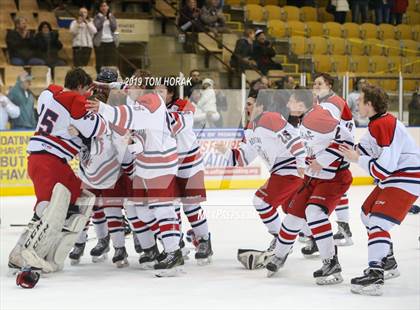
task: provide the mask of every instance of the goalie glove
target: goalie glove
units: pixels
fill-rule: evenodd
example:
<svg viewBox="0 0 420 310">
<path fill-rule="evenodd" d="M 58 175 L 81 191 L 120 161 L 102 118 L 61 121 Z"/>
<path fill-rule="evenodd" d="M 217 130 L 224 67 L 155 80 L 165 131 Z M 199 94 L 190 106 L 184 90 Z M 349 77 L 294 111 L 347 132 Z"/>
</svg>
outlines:
<svg viewBox="0 0 420 310">
<path fill-rule="evenodd" d="M 267 262 L 269 257 L 273 256 L 273 252 L 262 251 L 250 249 L 238 249 L 237 259 L 246 269 L 251 270 L 264 268 Z"/>
</svg>

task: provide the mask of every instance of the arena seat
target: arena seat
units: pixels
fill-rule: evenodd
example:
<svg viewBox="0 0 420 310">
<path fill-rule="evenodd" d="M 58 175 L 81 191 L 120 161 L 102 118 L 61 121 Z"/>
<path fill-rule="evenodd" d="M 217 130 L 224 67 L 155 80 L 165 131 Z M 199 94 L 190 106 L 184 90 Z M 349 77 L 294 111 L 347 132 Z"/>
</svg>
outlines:
<svg viewBox="0 0 420 310">
<path fill-rule="evenodd" d="M 384 54 L 388 56 L 399 56 L 401 53 L 401 45 L 399 40 L 390 39 L 386 39 L 383 41 L 384 49 Z"/>
<path fill-rule="evenodd" d="M 342 37 L 345 38 L 359 38 L 360 36 L 360 27 L 358 24 L 354 23 L 346 23 L 342 25 L 342 31 L 343 29 Z"/>
<path fill-rule="evenodd" d="M 259 23 L 264 21 L 264 13 L 263 9 L 260 5 L 256 4 L 248 4 L 246 5 L 245 6 L 245 12 L 246 20 L 254 22 Z"/>
<path fill-rule="evenodd" d="M 342 31 L 341 24 L 334 22 L 328 22 L 324 24 L 324 34 L 327 36 L 337 37 L 341 37 L 342 33 Z"/>
<path fill-rule="evenodd" d="M 420 24 L 420 14 L 419 12 L 411 11 L 407 11 L 404 16 L 405 16 L 405 23 L 411 25 L 416 25 Z"/>
<path fill-rule="evenodd" d="M 313 55 L 312 58 L 313 63 L 315 72 L 331 72 L 333 71 L 331 57 L 330 55 Z"/>
<path fill-rule="evenodd" d="M 346 54 L 347 50 L 347 47 L 346 40 L 342 38 L 334 37 L 330 37 L 328 38 L 329 52 L 331 54 L 338 55 L 342 55 Z"/>
<path fill-rule="evenodd" d="M 420 41 L 420 25 L 414 25 L 412 28 L 412 39 L 416 41 Z"/>
<path fill-rule="evenodd" d="M 420 42 L 419 42 L 412 40 L 401 40 L 402 46 L 402 52 L 403 56 L 420 56 Z"/>
<path fill-rule="evenodd" d="M 332 55 L 331 58 L 332 58 L 333 66 L 332 65 L 333 72 L 339 73 L 343 73 L 349 71 L 349 57 L 346 55 Z"/>
<path fill-rule="evenodd" d="M 299 21 L 300 19 L 300 13 L 299 8 L 292 6 L 284 6 L 282 9 L 282 20 L 287 22 L 288 21 Z"/>
<path fill-rule="evenodd" d="M 376 56 L 374 57 L 370 57 L 370 63 L 371 69 L 370 67 L 370 72 L 379 74 L 380 73 L 384 73 L 388 71 L 389 70 L 387 57 L 385 56 Z"/>
<path fill-rule="evenodd" d="M 19 0 L 19 11 L 36 12 L 40 11 L 38 6 L 37 1 L 31 0 Z"/>
<path fill-rule="evenodd" d="M 395 37 L 395 29 L 393 25 L 387 24 L 381 24 L 378 26 L 378 30 L 377 34 L 378 34 L 377 38 L 382 40 L 389 39 L 394 39 Z"/>
<path fill-rule="evenodd" d="M 288 35 L 291 36 L 306 36 L 306 24 L 302 22 L 298 21 L 289 21 L 288 23 L 287 21 Z"/>
<path fill-rule="evenodd" d="M 282 38 L 287 37 L 288 33 L 287 32 L 287 27 L 285 23 L 283 21 L 279 20 L 271 20 L 267 22 L 268 33 L 269 35 L 274 37 L 277 38 Z"/>
<path fill-rule="evenodd" d="M 54 83 L 60 85 L 64 85 L 65 77 L 67 73 L 71 68 L 72 67 L 66 66 L 58 66 L 54 68 Z"/>
<path fill-rule="evenodd" d="M 412 28 L 414 27 L 404 24 L 400 24 L 395 27 L 396 29 L 396 36 L 395 38 L 400 40 L 403 39 L 412 39 Z"/>
<path fill-rule="evenodd" d="M 304 56 L 309 53 L 308 43 L 308 39 L 302 36 L 292 36 L 294 37 L 290 37 L 289 41 L 290 47 L 290 52 L 297 55 L 298 56 Z"/>
<path fill-rule="evenodd" d="M 4 69 L 4 81 L 6 88 L 15 85 L 18 75 L 24 72 L 25 71 L 23 67 L 17 66 L 5 66 Z"/>
<path fill-rule="evenodd" d="M 328 42 L 324 37 L 318 36 L 314 36 L 316 37 L 310 37 L 309 40 L 309 48 L 311 53 L 314 54 L 327 54 L 328 52 Z"/>
<path fill-rule="evenodd" d="M 364 41 L 365 50 L 366 54 L 370 56 L 374 56 L 376 55 L 378 56 L 383 55 L 383 43 L 381 40 L 375 39 L 369 39 Z"/>
<path fill-rule="evenodd" d="M 301 21 L 307 22 L 312 21 L 318 21 L 318 14 L 316 8 L 308 6 L 305 6 L 300 8 L 300 15 Z"/>
<path fill-rule="evenodd" d="M 325 7 L 320 7 L 318 10 L 318 17 L 320 22 L 330 22 L 334 21 L 334 16 L 331 14 L 327 13 Z"/>
<path fill-rule="evenodd" d="M 365 23 L 361 25 L 360 26 L 360 37 L 363 39 L 375 39 L 379 36 L 377 34 L 378 30 L 376 25 L 374 24 L 369 23 Z"/>
<path fill-rule="evenodd" d="M 351 55 L 349 62 L 349 72 L 365 73 L 369 72 L 369 57 L 367 56 L 353 55 Z"/>
<path fill-rule="evenodd" d="M 269 21 L 272 20 L 280 20 L 282 16 L 282 11 L 280 7 L 279 6 L 271 5 L 267 5 L 265 6 L 264 7 L 266 19 Z"/>
<path fill-rule="evenodd" d="M 317 36 L 323 36 L 323 23 L 322 23 L 315 21 L 310 21 L 306 22 L 306 29 L 307 35 L 308 37 Z"/>
<path fill-rule="evenodd" d="M 55 12 L 51 12 L 39 11 L 38 14 L 38 22 L 46 21 L 50 23 L 53 29 L 57 30 L 59 28 L 58 26 L 57 19 L 54 13 Z"/>
<path fill-rule="evenodd" d="M 363 40 L 356 38 L 349 38 L 347 41 L 348 50 L 348 54 L 351 55 L 358 55 L 358 56 L 366 54 L 365 53 L 365 45 Z"/>
</svg>

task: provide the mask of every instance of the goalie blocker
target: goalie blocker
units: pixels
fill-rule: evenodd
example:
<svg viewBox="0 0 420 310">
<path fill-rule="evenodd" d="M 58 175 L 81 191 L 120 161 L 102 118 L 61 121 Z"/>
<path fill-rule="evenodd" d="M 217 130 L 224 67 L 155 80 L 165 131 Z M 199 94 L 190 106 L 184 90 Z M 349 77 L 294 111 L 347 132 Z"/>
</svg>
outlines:
<svg viewBox="0 0 420 310">
<path fill-rule="evenodd" d="M 76 204 L 77 208 L 73 210 L 69 210 L 69 206 L 71 194 L 69 190 L 60 183 L 56 183 L 49 204 L 38 221 L 33 224 L 31 228 L 24 232 L 25 236 L 24 242 L 21 246 L 21 254 L 24 265 L 42 269 L 43 272 L 53 272 L 63 269 L 64 261 L 71 249 L 78 235 L 83 229 L 91 214 L 95 199 L 95 195 L 83 189 L 81 197 L 77 199 Z"/>
</svg>

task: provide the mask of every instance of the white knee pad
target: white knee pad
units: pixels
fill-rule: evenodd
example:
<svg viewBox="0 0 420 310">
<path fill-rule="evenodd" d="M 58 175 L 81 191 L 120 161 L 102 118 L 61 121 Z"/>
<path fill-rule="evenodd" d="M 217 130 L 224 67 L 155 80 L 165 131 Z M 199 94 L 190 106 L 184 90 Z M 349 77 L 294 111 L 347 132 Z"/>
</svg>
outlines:
<svg viewBox="0 0 420 310">
<path fill-rule="evenodd" d="M 147 206 L 137 206 L 135 207 L 137 216 L 139 219 L 140 220 L 145 223 L 149 223 L 154 220 L 155 216 L 154 218 L 153 211 Z"/>
<path fill-rule="evenodd" d="M 255 195 L 254 194 L 253 200 L 252 202 L 254 207 L 257 209 L 261 208 L 261 206 L 266 206 L 267 204 L 267 206 L 269 205 L 265 202 L 259 197 Z"/>
<path fill-rule="evenodd" d="M 309 222 L 309 219 L 324 217 L 326 214 L 322 208 L 318 206 L 311 204 L 309 204 L 306 209 L 305 212 L 306 217 L 308 222 Z"/>
<path fill-rule="evenodd" d="M 374 216 L 370 215 L 372 216 L 369 216 L 369 222 L 368 227 L 371 228 L 375 226 L 377 226 L 381 228 L 382 230 L 386 231 L 390 231 L 395 224 L 395 223 L 392 222 L 387 220 L 380 217 Z"/>
<path fill-rule="evenodd" d="M 155 217 L 158 221 L 162 219 L 172 218 L 177 219 L 177 215 L 174 206 L 166 206 L 164 207 L 158 207 L 153 209 L 153 212 Z"/>
</svg>

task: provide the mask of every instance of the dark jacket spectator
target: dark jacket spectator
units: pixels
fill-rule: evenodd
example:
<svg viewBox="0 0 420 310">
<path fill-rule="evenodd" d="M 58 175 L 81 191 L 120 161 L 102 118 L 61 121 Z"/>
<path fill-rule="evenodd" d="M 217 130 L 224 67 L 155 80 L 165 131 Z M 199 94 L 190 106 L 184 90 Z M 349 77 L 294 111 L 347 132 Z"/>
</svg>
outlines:
<svg viewBox="0 0 420 310">
<path fill-rule="evenodd" d="M 374 9 L 375 15 L 375 23 L 378 25 L 382 23 L 390 23 L 391 11 L 391 9 L 394 4 L 394 0 L 371 0 L 370 5 Z"/>
<path fill-rule="evenodd" d="M 267 75 L 268 71 L 272 69 L 278 70 L 282 70 L 282 65 L 273 61 L 272 58 L 277 54 L 272 46 L 270 41 L 266 40 L 265 33 L 261 30 L 256 30 L 256 39 L 254 43 L 253 54 L 253 59 L 256 61 L 258 69 L 265 75 Z"/>
<path fill-rule="evenodd" d="M 208 0 L 206 5 L 202 8 L 200 17 L 202 22 L 205 29 L 212 32 L 216 34 L 219 33 L 225 33 L 229 31 L 225 24 L 225 17 L 222 11 L 219 6 L 220 4 L 220 0 Z"/>
<path fill-rule="evenodd" d="M 34 109 L 34 105 L 35 99 L 30 89 L 31 82 L 32 78 L 28 73 L 24 72 L 18 76 L 16 83 L 10 90 L 8 94 L 8 98 L 20 109 L 20 113 L 19 117 L 11 120 L 12 129 L 25 129 L 23 130 L 35 129 L 37 124 L 36 113 Z"/>
<path fill-rule="evenodd" d="M 252 59 L 253 53 L 253 46 L 255 38 L 255 32 L 252 28 L 245 31 L 244 37 L 240 38 L 236 43 L 235 48 L 230 61 L 231 66 L 238 69 L 242 71 L 256 67 L 256 62 Z"/>
<path fill-rule="evenodd" d="M 394 25 L 398 25 L 402 23 L 402 19 L 405 12 L 406 13 L 408 6 L 408 0 L 394 0 L 394 4 L 391 10 L 391 16 L 392 22 Z"/>
<path fill-rule="evenodd" d="M 350 7 L 352 15 L 352 21 L 353 23 L 357 23 L 361 22 L 362 23 L 366 23 L 368 19 L 369 7 L 369 0 L 351 0 L 350 3 Z M 361 17 L 360 22 L 359 19 L 359 14 Z"/>
<path fill-rule="evenodd" d="M 117 24 L 115 16 L 111 13 L 107 1 L 100 1 L 98 12 L 94 19 L 94 24 L 97 30 L 97 32 L 94 37 L 93 42 L 95 47 L 96 59 L 96 69 L 98 73 L 99 73 L 102 66 L 117 66 L 118 64 L 117 44 L 116 37 Z"/>
<path fill-rule="evenodd" d="M 194 90 L 198 90 L 202 88 L 202 81 L 200 78 L 200 73 L 198 70 L 194 69 L 193 71 L 192 69 L 189 76 L 191 77 L 191 85 L 186 85 L 184 88 L 184 98 L 190 98 Z"/>
<path fill-rule="evenodd" d="M 50 67 L 66 65 L 65 61 L 59 58 L 58 53 L 64 45 L 60 42 L 58 33 L 52 30 L 51 26 L 48 22 L 42 21 L 39 26 L 37 34 L 35 36 L 35 44 L 36 48 L 37 56 L 45 62 Z"/>
<path fill-rule="evenodd" d="M 179 17 L 178 21 L 178 25 L 182 30 L 196 32 L 201 30 L 202 28 L 200 18 L 201 10 L 197 7 L 197 3 L 196 0 L 187 0 L 185 5 L 181 8 Z"/>
<path fill-rule="evenodd" d="M 420 126 L 420 95 L 418 91 L 414 93 L 413 94 L 412 99 L 410 102 L 408 107 L 409 111 L 409 126 Z"/>
<path fill-rule="evenodd" d="M 36 45 L 35 47 L 34 33 L 28 29 L 27 19 L 23 17 L 15 17 L 15 29 L 7 32 L 6 38 L 6 42 L 11 64 L 16 66 L 33 65 L 43 65 L 46 63 L 41 59 L 35 57 Z"/>
</svg>

